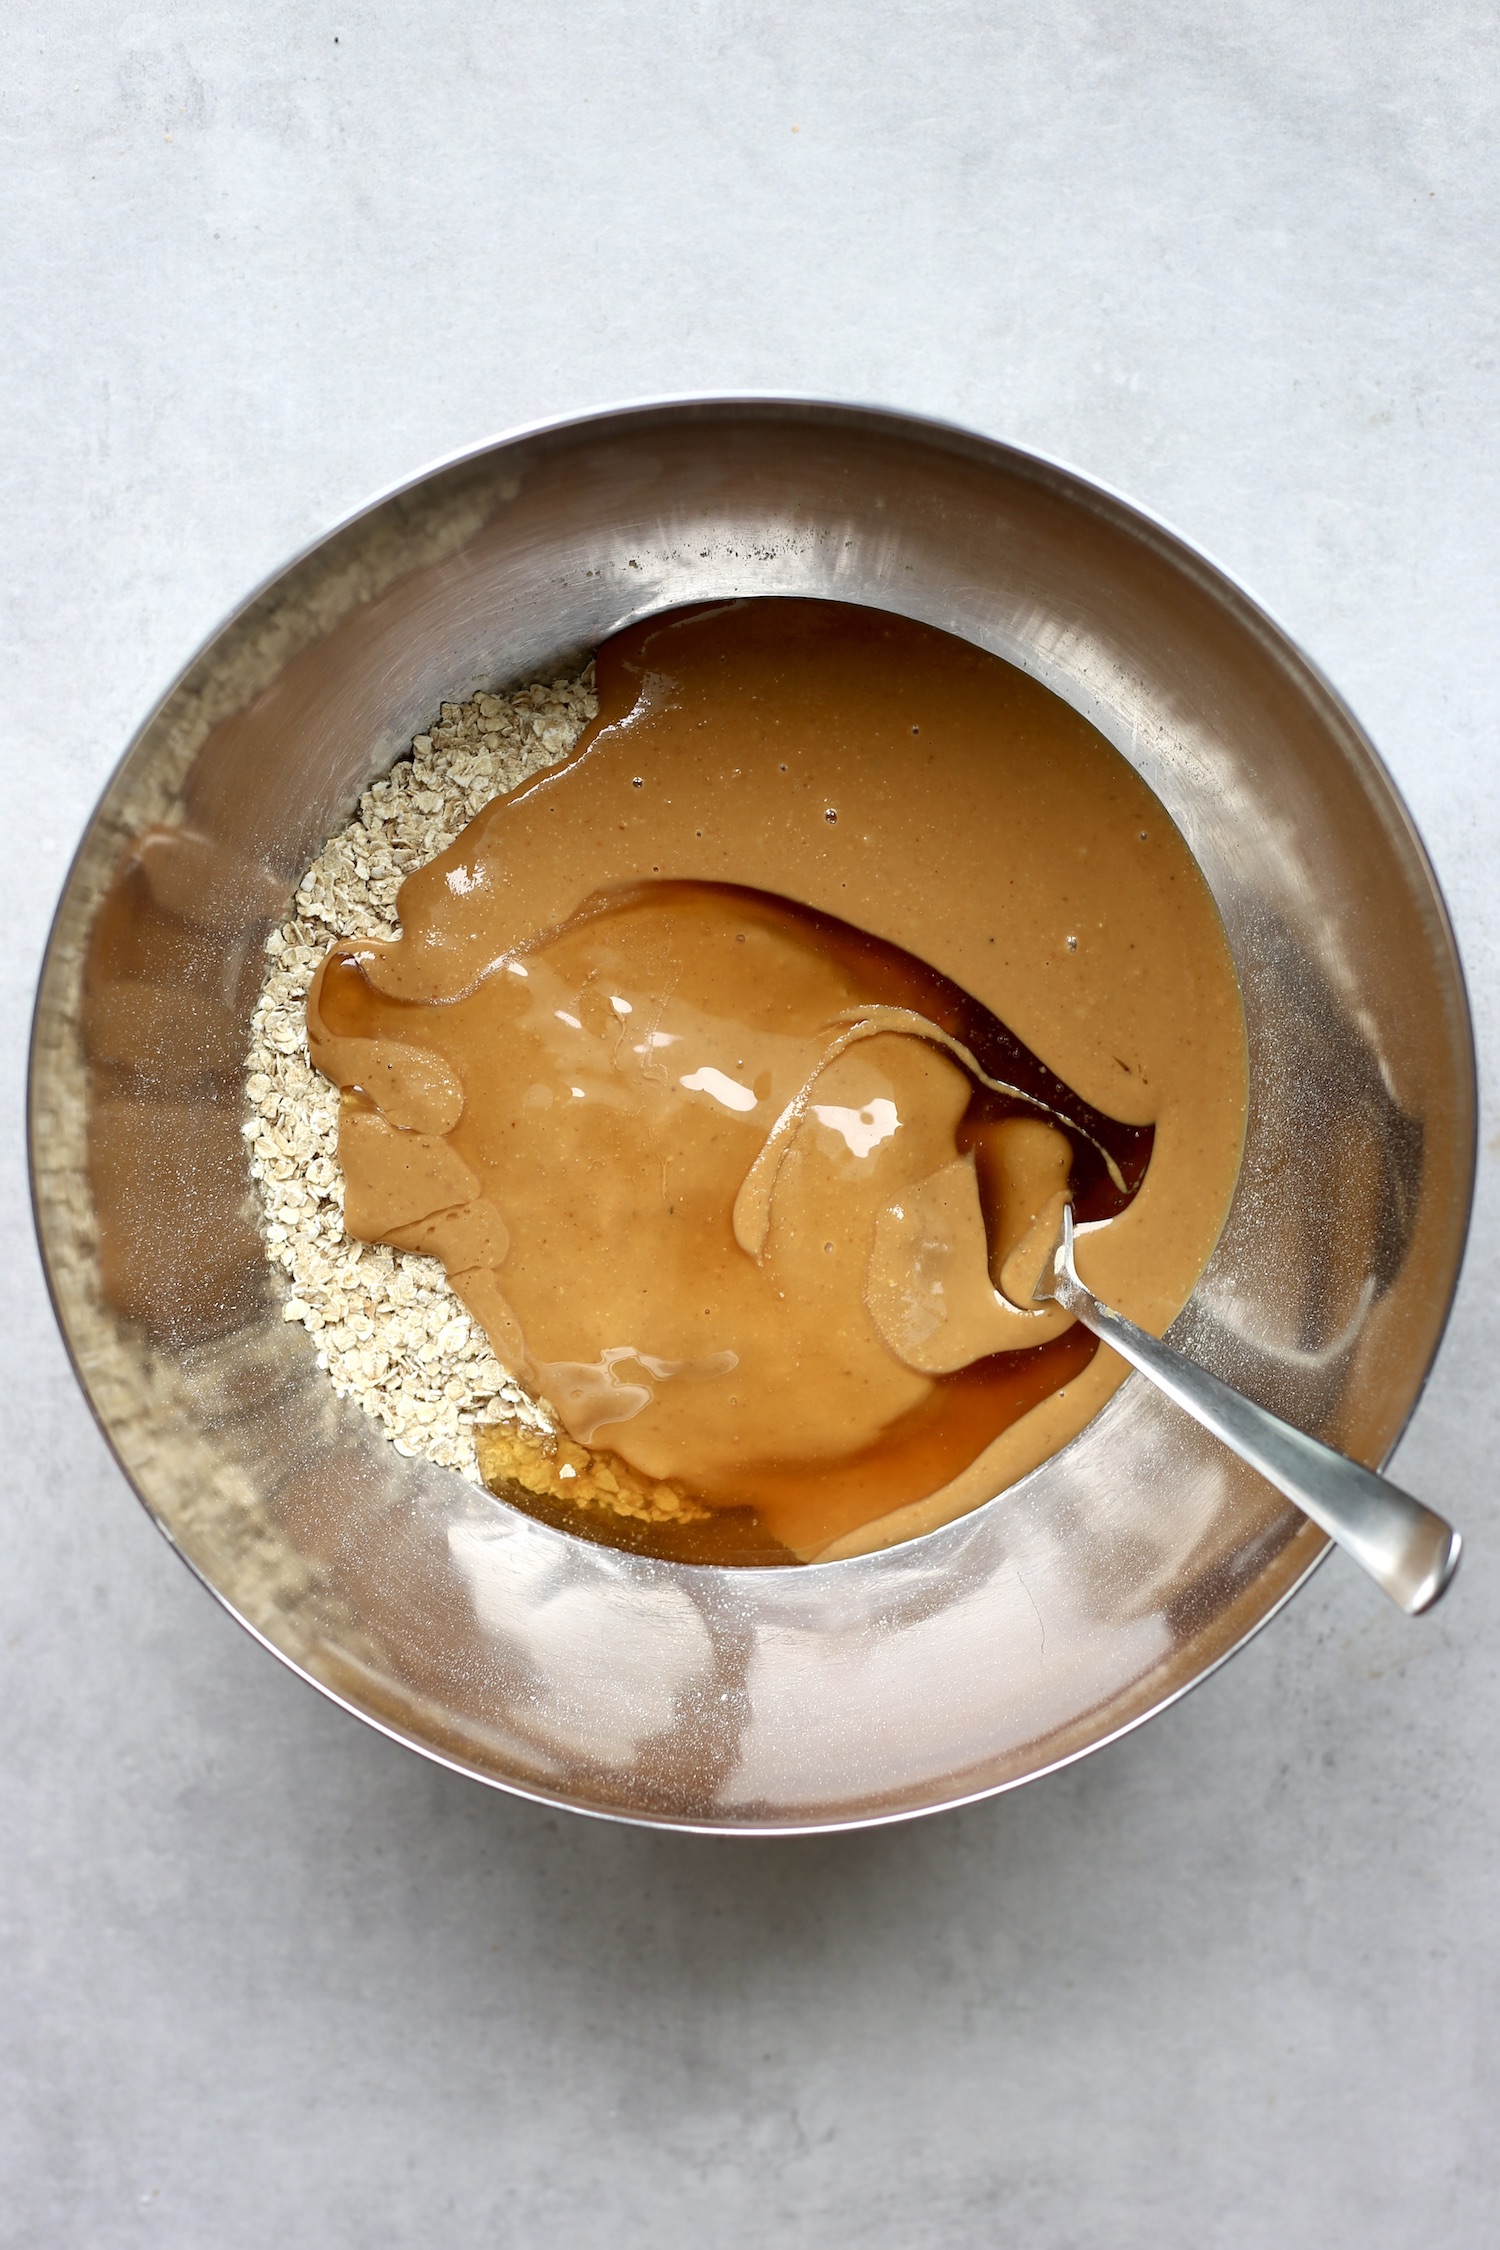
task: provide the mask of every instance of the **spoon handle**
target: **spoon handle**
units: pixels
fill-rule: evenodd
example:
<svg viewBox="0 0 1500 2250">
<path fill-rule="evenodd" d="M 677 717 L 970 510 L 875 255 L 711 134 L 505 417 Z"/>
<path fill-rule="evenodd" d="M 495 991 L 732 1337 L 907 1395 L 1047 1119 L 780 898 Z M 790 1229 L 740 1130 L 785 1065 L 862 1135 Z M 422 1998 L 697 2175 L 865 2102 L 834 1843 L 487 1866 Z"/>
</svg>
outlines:
<svg viewBox="0 0 1500 2250">
<path fill-rule="evenodd" d="M 1409 1615 L 1418 1615 L 1439 1600 L 1460 1561 L 1461 1538 L 1449 1523 L 1393 1483 L 1269 1412 L 1096 1298 L 1077 1275 L 1073 1253 L 1074 1232 L 1070 1210 L 1064 1214 L 1052 1275 L 1038 1286 L 1037 1297 L 1051 1296 L 1284 1494 L 1360 1564 L 1390 1598 Z"/>
</svg>

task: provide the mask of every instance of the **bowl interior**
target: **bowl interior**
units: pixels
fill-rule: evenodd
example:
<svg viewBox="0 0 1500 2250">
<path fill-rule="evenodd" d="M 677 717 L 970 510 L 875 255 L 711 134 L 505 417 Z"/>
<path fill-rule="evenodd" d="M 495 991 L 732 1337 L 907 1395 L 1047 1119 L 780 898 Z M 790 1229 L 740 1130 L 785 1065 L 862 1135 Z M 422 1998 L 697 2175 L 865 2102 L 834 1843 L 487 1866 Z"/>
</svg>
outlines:
<svg viewBox="0 0 1500 2250">
<path fill-rule="evenodd" d="M 1378 1463 L 1398 1436 L 1438 1345 L 1467 1228 L 1475 1118 L 1470 1027 L 1449 927 L 1428 866 L 1395 792 L 1347 710 L 1255 605 L 1173 537 L 1073 474 L 968 434 L 870 411 L 797 403 L 713 401 L 631 409 L 521 436 L 432 474 L 343 527 L 265 588 L 208 644 L 139 735 L 92 820 L 62 900 L 38 999 L 32 1082 L 33 1175 L 41 1239 L 61 1323 L 92 1404 L 141 1498 L 210 1587 L 281 1656 L 369 1720 L 484 1779 L 582 1809 L 703 1828 L 783 1831 L 898 1817 L 1010 1785 L 1097 1745 L 1188 1688 L 1270 1614 L 1323 1552 L 1322 1535 L 1135 1378 L 1067 1451 L 972 1515 L 903 1549 L 795 1572 L 728 1572 L 670 1565 L 586 1545 L 519 1515 L 453 1474 L 397 1455 L 358 1408 L 334 1398 L 303 1329 L 287 1323 L 258 1239 L 242 1138 L 242 1066 L 265 935 L 321 841 L 438 707 L 588 650 L 634 615 L 725 595 L 813 594 L 890 608 L 963 635 L 1033 672 L 1089 716 L 1153 786 L 1186 836 L 1219 903 L 1245 995 L 1253 1088 L 1244 1165 L 1224 1238 L 1173 1334 L 1210 1367 L 1359 1458 Z"/>
</svg>

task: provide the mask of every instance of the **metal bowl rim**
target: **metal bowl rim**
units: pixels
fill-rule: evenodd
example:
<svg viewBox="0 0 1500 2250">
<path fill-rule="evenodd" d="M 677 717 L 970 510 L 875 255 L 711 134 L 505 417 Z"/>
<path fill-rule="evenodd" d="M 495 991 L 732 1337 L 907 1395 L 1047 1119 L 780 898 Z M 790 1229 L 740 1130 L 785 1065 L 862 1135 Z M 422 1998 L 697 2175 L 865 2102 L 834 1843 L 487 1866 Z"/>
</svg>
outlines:
<svg viewBox="0 0 1500 2250">
<path fill-rule="evenodd" d="M 1191 575 L 1203 579 L 1324 702 L 1372 770 L 1430 888 L 1440 937 L 1461 1005 L 1469 1150 L 1463 1201 L 1463 1242 L 1423 1375 L 1381 1462 L 1391 1460 L 1424 1394 L 1448 1331 L 1466 1259 L 1477 1177 L 1479 1083 L 1472 1007 L 1446 896 L 1404 796 L 1376 746 L 1341 693 L 1276 614 L 1219 561 L 1158 514 L 1068 460 L 989 435 L 956 420 L 833 395 L 748 388 L 734 391 L 649 394 L 511 426 L 488 439 L 438 457 L 380 490 L 307 541 L 256 583 L 197 644 L 140 721 L 93 802 L 60 887 L 41 958 L 28 1044 L 26 1088 L 29 1201 L 43 1277 L 70 1367 L 108 1450 L 137 1500 L 166 1543 L 230 1618 L 290 1671 L 343 1712 L 440 1767 L 524 1801 L 635 1827 L 720 1838 L 793 1838 L 891 1826 L 964 1808 L 1027 1786 L 1121 1740 L 1193 1692 L 1246 1647 L 1292 1601 L 1326 1560 L 1333 1543 L 1326 1539 L 1307 1565 L 1258 1619 L 1196 1675 L 1108 1733 L 1027 1773 L 931 1804 L 808 1822 L 715 1823 L 588 1805 L 483 1771 L 416 1739 L 359 1707 L 300 1665 L 245 1617 L 180 1547 L 124 1462 L 82 1372 L 66 1325 L 48 1252 L 37 1186 L 35 1097 L 41 1008 L 60 920 L 76 870 L 106 799 L 142 742 L 203 655 L 278 583 L 336 537 L 440 475 L 530 439 L 677 409 L 771 408 L 898 427 L 921 438 L 957 441 L 957 448 L 1001 455 L 1085 501 L 1103 501 L 1125 528 L 1146 531 Z M 801 1566 L 822 1573 L 840 1572 L 855 1558 Z"/>
</svg>

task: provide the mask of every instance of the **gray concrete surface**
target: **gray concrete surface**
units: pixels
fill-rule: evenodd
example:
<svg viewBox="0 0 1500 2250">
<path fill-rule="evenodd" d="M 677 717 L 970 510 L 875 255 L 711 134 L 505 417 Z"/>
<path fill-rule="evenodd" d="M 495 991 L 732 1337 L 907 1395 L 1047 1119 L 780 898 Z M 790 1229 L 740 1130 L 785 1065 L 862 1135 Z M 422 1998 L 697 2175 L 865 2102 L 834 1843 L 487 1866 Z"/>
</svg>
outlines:
<svg viewBox="0 0 1500 2250">
<path fill-rule="evenodd" d="M 922 2250 L 1478 2250 L 1500 2239 L 1497 1558 L 1500 1195 L 1486 1148 L 1472 1250 L 1451 1334 L 1398 1465 L 1471 1531 L 1471 1561 L 1448 1607 L 1413 1627 L 1335 1565 L 1227 1672 L 1135 1738 L 1020 1796 L 896 1832 L 776 1845 L 687 1841 L 544 1815 L 429 1768 L 320 1702 L 235 1630 L 166 1551 L 108 1462 L 62 1359 L 32 1251 L 18 1135 L 23 1046 L 38 951 L 71 846 L 126 733 L 227 604 L 375 487 L 513 422 L 650 391 L 748 384 L 860 395 L 951 415 L 1068 458 L 1165 514 L 1261 593 L 1372 726 L 1423 827 L 1455 910 L 1488 1072 L 1498 1051 L 1496 359 L 1497 14 L 1477 0 L 568 0 L 259 0 L 255 7 L 11 0 L 0 24 L 3 495 L 5 1474 L 0 2242 L 46 2250 L 384 2250 L 391 2245 Z"/>
</svg>

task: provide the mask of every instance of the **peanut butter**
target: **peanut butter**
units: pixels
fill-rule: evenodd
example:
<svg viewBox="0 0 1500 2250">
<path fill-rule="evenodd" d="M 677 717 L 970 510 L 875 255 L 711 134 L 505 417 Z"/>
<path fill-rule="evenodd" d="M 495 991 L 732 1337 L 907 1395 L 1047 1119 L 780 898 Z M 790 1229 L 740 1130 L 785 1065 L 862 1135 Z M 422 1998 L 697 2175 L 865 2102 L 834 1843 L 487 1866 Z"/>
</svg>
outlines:
<svg viewBox="0 0 1500 2250">
<path fill-rule="evenodd" d="M 1139 777 L 1074 710 L 1011 666 L 928 626 L 834 603 L 759 600 L 658 617 L 618 634 L 598 655 L 599 714 L 565 763 L 494 802 L 400 893 L 401 940 L 336 946 L 308 1000 L 312 1058 L 344 1091 L 339 1138 L 349 1232 L 436 1255 L 502 1361 L 551 1405 L 563 1428 L 552 1458 L 527 1470 L 509 1444 L 480 1451 L 492 1483 L 557 1522 L 686 1559 L 766 1562 L 817 1559 L 913 1534 L 985 1498 L 1076 1433 L 1124 1372 L 1057 1308 L 1020 1310 L 998 1288 L 1007 1258 L 1061 1194 L 1106 1227 L 1088 1239 L 1083 1265 L 1102 1293 L 1157 1330 L 1180 1308 L 1214 1244 L 1233 1188 L 1243 1129 L 1246 1055 L 1238 990 L 1214 904 L 1182 840 Z"/>
</svg>

